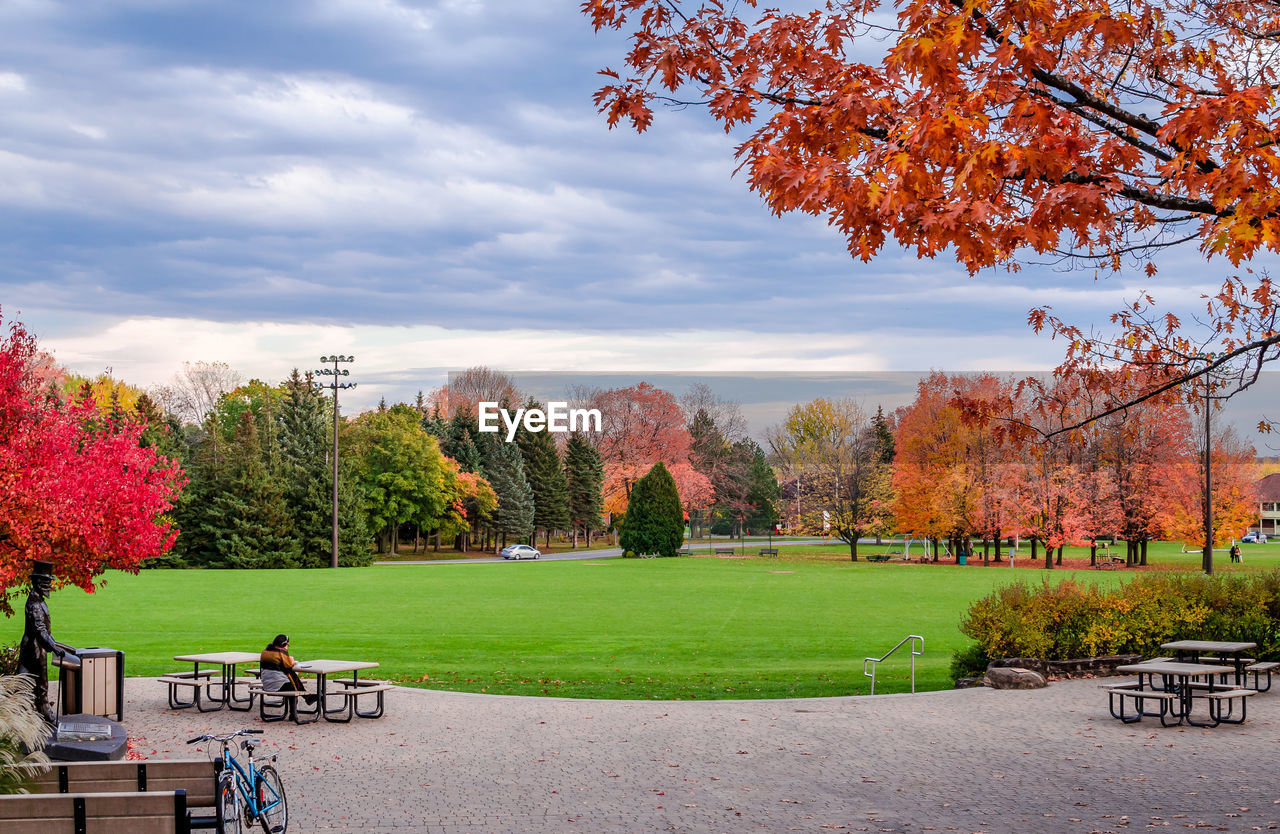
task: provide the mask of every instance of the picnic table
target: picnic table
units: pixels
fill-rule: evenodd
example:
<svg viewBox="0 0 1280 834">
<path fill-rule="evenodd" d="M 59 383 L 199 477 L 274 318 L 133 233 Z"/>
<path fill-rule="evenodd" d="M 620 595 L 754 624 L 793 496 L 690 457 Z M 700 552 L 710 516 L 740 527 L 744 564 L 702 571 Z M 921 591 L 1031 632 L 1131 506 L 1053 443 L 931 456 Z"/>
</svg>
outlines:
<svg viewBox="0 0 1280 834">
<path fill-rule="evenodd" d="M 1160 717 L 1163 726 L 1185 723 L 1201 727 L 1214 727 L 1221 723 L 1242 723 L 1245 717 L 1244 704 L 1246 697 L 1257 693 L 1253 690 L 1215 686 L 1217 676 L 1235 671 L 1232 666 L 1162 660 L 1117 666 L 1116 672 L 1140 675 L 1137 684 L 1108 685 L 1112 715 L 1129 724 L 1145 716 Z M 1195 697 L 1205 698 L 1208 702 L 1209 722 L 1200 722 L 1191 717 Z M 1130 718 L 1125 715 L 1124 702 L 1127 697 L 1136 703 L 1137 713 Z M 1147 711 L 1143 703 L 1148 700 L 1157 700 L 1161 706 L 1158 712 Z M 1233 718 L 1232 702 L 1238 700 L 1241 704 L 1240 718 Z M 1143 687 L 1144 674 L 1151 682 L 1151 688 Z M 1157 675 L 1161 680 L 1161 686 L 1154 686 Z M 1118 714 L 1115 705 L 1118 697 L 1120 705 Z M 1206 678 L 1208 682 L 1200 683 L 1199 678 Z"/>
<path fill-rule="evenodd" d="M 317 680 L 318 708 L 327 721 L 348 722 L 354 716 L 374 718 L 381 716 L 383 707 L 383 693 L 391 688 L 389 684 L 378 681 L 360 680 L 358 676 L 360 671 L 379 667 L 377 662 L 319 659 L 302 662 L 293 668 L 296 672 L 315 675 Z M 356 702 L 359 696 L 377 694 L 375 709 L 360 711 Z M 341 707 L 330 709 L 327 702 L 330 697 L 341 697 L 343 702 Z M 328 676 L 351 672 L 352 678 L 330 681 Z M 329 683 L 337 683 L 342 688 L 330 691 Z"/>
<path fill-rule="evenodd" d="M 1161 649 L 1174 652 L 1178 660 L 1194 663 L 1203 663 L 1202 655 L 1209 654 L 1220 656 L 1219 662 L 1228 662 L 1232 663 L 1236 686 L 1244 686 L 1246 679 L 1245 667 L 1253 660 L 1243 656 L 1243 652 L 1256 648 L 1256 642 L 1205 641 L 1201 640 L 1180 640 L 1162 644 Z"/>
<path fill-rule="evenodd" d="M 193 672 L 181 672 L 165 676 L 160 680 L 168 684 L 171 708 L 178 709 L 196 706 L 198 711 L 205 712 L 221 709 L 225 706 L 233 710 L 246 711 L 252 709 L 253 695 L 246 699 L 236 697 L 235 688 L 237 681 L 236 667 L 241 664 L 257 663 L 261 657 L 259 653 L 229 651 L 225 652 L 201 653 L 175 656 L 174 661 L 193 663 Z M 190 701 L 183 701 L 177 697 L 176 692 L 179 686 L 192 687 L 194 695 Z M 201 665 L 218 667 L 219 672 L 216 678 L 211 670 L 200 671 Z M 206 710 L 204 702 L 211 704 Z"/>
</svg>

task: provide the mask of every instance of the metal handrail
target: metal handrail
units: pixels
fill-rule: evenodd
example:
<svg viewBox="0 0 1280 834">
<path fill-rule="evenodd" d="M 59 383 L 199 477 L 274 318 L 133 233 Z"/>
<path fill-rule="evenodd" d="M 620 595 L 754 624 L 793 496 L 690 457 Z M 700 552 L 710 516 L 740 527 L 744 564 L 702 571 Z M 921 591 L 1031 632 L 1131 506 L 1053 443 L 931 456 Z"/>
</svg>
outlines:
<svg viewBox="0 0 1280 834">
<path fill-rule="evenodd" d="M 871 677 L 871 690 L 870 694 L 874 695 L 876 664 L 887 659 L 906 643 L 911 642 L 911 693 L 915 692 L 915 657 L 923 655 L 924 637 L 917 635 L 908 635 L 880 658 L 868 657 L 864 659 L 864 676 Z M 919 641 L 917 650 L 915 641 Z M 867 670 L 870 663 L 870 671 Z"/>
</svg>

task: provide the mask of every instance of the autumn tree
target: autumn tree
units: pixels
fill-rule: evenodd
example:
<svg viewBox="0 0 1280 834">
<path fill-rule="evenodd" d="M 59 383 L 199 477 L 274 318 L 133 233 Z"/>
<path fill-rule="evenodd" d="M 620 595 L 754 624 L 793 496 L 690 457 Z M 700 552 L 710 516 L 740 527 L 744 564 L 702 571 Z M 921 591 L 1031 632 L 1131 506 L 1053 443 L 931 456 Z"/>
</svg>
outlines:
<svg viewBox="0 0 1280 834">
<path fill-rule="evenodd" d="M 619 513 L 625 511 L 632 486 L 660 460 L 675 481 L 686 507 L 706 506 L 714 498 L 711 482 L 690 464 L 691 440 L 682 409 L 672 393 L 644 382 L 631 387 L 590 392 L 586 400 L 601 412 L 601 431 L 588 435 L 595 443 L 605 467 L 606 477 L 604 491 L 607 510 Z"/>
<path fill-rule="evenodd" d="M 448 383 L 432 393 L 431 397 L 435 410 L 446 419 L 450 419 L 460 412 L 472 418 L 476 416 L 478 402 L 495 402 L 501 404 L 519 403 L 524 399 L 516 387 L 514 380 L 510 375 L 484 366 L 476 366 L 450 376 Z"/>
<path fill-rule="evenodd" d="M 172 545 L 176 532 L 165 516 L 186 480 L 178 464 L 139 444 L 146 425 L 133 419 L 103 421 L 93 403 L 66 401 L 50 388 L 36 340 L 15 320 L 0 337 L 0 611 L 12 614 L 12 599 L 25 591 L 33 559 L 53 562 L 57 584 L 73 584 L 91 592 L 99 575 L 109 568 L 135 572 L 143 560 L 163 555 Z"/>
<path fill-rule="evenodd" d="M 1212 440 L 1212 500 L 1213 544 L 1226 545 L 1257 520 L 1258 505 L 1255 492 L 1258 470 L 1254 447 L 1238 435 L 1232 427 L 1219 428 Z M 1202 438 L 1196 443 L 1196 455 L 1168 473 L 1172 483 L 1166 508 L 1168 529 L 1171 535 L 1188 543 L 1205 542 L 1203 456 L 1206 450 Z"/>
<path fill-rule="evenodd" d="M 187 423 L 198 426 L 203 424 L 223 396 L 241 386 L 242 376 L 225 362 L 183 362 L 183 370 L 177 373 L 168 385 L 156 386 L 153 398 L 167 411 Z M 225 428 L 229 431 L 234 429 L 235 419 Z"/>
<path fill-rule="evenodd" d="M 857 561 L 859 538 L 886 531 L 890 518 L 891 492 L 889 467 L 883 461 L 879 440 L 871 419 L 854 400 L 819 398 L 791 409 L 781 425 L 771 430 L 769 439 L 774 453 L 786 461 L 806 480 L 806 492 L 816 510 L 827 514 L 832 530 L 849 546 L 851 561 Z"/>
<path fill-rule="evenodd" d="M 1241 268 L 1259 253 L 1280 251 L 1280 191 L 1273 187 L 1280 160 L 1280 104 L 1274 94 L 1279 69 L 1272 55 L 1280 39 L 1280 4 L 1255 0 L 1087 0 L 1075 3 L 1030 3 L 1019 0 L 900 0 L 895 26 L 884 26 L 885 3 L 863 0 L 785 12 L 755 3 L 690 3 L 679 0 L 586 0 L 581 7 L 596 28 L 629 32 L 631 47 L 595 98 L 611 127 L 625 121 L 641 132 L 651 124 L 656 102 L 703 105 L 724 128 L 746 133 L 737 152 L 752 187 L 775 213 L 798 211 L 825 218 L 845 237 L 851 255 L 870 260 L 891 240 L 922 258 L 948 253 L 971 272 L 995 265 L 1015 269 L 1037 257 L 1091 267 L 1096 273 L 1140 268 L 1150 278 L 1164 247 L 1193 245 L 1205 259 Z M 1062 320 L 1045 307 L 1030 311 L 1030 324 L 1063 337 L 1068 350 L 1062 376 L 1107 367 L 1144 376 L 1149 386 L 1059 429 L 1067 431 L 1212 373 L 1216 396 L 1226 397 L 1255 383 L 1264 363 L 1280 357 L 1280 309 L 1267 273 L 1230 269 L 1190 324 L 1143 293 L 1111 317 L 1112 333 Z"/>
</svg>

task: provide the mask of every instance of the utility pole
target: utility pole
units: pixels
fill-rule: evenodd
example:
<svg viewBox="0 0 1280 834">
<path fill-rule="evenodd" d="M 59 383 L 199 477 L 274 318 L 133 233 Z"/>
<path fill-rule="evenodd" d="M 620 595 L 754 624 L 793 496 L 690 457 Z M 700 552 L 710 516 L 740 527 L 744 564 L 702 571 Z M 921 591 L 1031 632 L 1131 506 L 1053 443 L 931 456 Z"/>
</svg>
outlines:
<svg viewBox="0 0 1280 834">
<path fill-rule="evenodd" d="M 1206 575 L 1213 575 L 1213 559 L 1212 555 L 1213 541 L 1212 485 L 1211 462 L 1211 377 L 1209 366 L 1212 360 L 1212 354 L 1204 354 L 1202 358 L 1206 361 L 1204 404 L 1204 514 L 1205 540 L 1201 567 Z"/>
<path fill-rule="evenodd" d="M 333 445 L 332 458 L 333 474 L 332 511 L 332 541 L 331 568 L 338 568 L 338 490 L 339 478 L 338 449 L 338 421 L 339 417 L 338 400 L 338 390 L 356 388 L 356 383 L 340 382 L 340 378 L 348 376 L 350 372 L 346 369 L 339 369 L 339 363 L 354 363 L 354 356 L 333 355 L 320 357 L 320 363 L 333 363 L 333 368 L 318 369 L 315 375 L 333 377 L 329 383 L 317 383 L 318 387 L 331 389 L 333 393 Z"/>
</svg>

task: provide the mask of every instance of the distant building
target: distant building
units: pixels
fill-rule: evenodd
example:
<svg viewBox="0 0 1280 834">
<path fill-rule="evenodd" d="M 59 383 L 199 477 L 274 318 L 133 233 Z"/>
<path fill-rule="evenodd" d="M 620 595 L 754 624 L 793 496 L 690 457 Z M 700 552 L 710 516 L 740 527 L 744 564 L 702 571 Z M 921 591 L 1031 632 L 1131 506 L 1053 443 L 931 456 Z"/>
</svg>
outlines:
<svg viewBox="0 0 1280 834">
<path fill-rule="evenodd" d="M 1257 524 L 1251 526 L 1250 529 L 1261 532 L 1269 536 L 1280 535 L 1280 472 L 1265 476 L 1259 480 L 1256 488 L 1259 505 L 1259 519 Z"/>
</svg>

